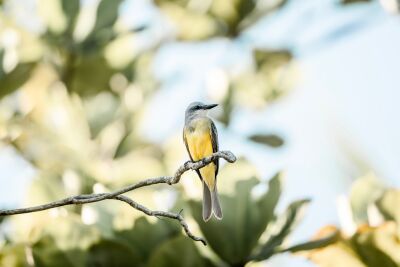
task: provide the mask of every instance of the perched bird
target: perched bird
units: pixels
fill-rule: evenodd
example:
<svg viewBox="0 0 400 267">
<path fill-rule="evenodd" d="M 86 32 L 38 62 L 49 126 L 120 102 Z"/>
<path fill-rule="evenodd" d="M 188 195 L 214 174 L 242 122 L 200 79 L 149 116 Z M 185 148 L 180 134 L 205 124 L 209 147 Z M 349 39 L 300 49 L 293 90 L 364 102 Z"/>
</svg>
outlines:
<svg viewBox="0 0 400 267">
<path fill-rule="evenodd" d="M 217 106 L 217 104 L 206 105 L 200 102 L 193 102 L 187 107 L 185 114 L 185 124 L 183 132 L 183 137 L 185 145 L 191 160 L 193 161 L 197 161 L 209 156 L 218 150 L 218 139 L 217 130 L 212 120 L 207 115 L 207 111 Z M 219 165 L 219 160 L 217 159 L 206 166 L 196 171 L 203 184 L 203 208 L 202 215 L 204 221 L 208 221 L 211 217 L 213 213 L 217 219 L 222 219 L 222 212 L 218 197 L 217 186 L 217 177 Z"/>
</svg>

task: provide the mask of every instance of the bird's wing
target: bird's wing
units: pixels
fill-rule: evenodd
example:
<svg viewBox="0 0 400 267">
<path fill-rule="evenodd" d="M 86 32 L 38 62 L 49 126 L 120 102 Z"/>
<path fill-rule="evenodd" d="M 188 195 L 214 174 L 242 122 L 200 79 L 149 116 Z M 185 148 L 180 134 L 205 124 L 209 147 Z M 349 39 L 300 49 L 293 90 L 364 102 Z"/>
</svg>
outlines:
<svg viewBox="0 0 400 267">
<path fill-rule="evenodd" d="M 212 143 L 213 153 L 217 152 L 219 150 L 218 135 L 217 129 L 213 121 L 211 119 L 211 139 Z M 218 157 L 215 161 L 214 159 L 214 163 L 216 167 L 215 172 L 215 177 L 216 179 L 219 169 L 219 159 Z"/>
<path fill-rule="evenodd" d="M 192 162 L 193 160 L 193 159 L 190 152 L 190 149 L 189 149 L 186 137 L 186 132 L 184 128 L 183 133 L 183 140 L 185 144 L 185 146 L 189 155 L 189 156 L 191 160 Z"/>
</svg>

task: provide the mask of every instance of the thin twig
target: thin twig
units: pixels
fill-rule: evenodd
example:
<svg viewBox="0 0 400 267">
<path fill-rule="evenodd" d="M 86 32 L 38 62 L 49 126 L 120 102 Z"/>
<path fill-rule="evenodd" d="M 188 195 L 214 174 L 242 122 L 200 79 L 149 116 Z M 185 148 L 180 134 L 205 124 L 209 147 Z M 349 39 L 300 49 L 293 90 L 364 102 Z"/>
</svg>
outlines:
<svg viewBox="0 0 400 267">
<path fill-rule="evenodd" d="M 207 165 L 218 158 L 222 158 L 231 163 L 236 161 L 235 155 L 229 151 L 219 151 L 204 159 L 194 162 L 189 161 L 179 167 L 174 176 L 165 176 L 154 178 L 150 178 L 109 193 L 89 194 L 73 196 L 49 203 L 32 207 L 4 210 L 0 210 L 0 216 L 8 216 L 12 215 L 36 212 L 63 206 L 70 205 L 84 204 L 102 201 L 108 199 L 116 199 L 125 202 L 134 208 L 150 216 L 161 217 L 167 217 L 179 221 L 188 237 L 189 237 L 196 241 L 201 241 L 205 246 L 206 244 L 204 239 L 193 235 L 189 229 L 188 226 L 180 212 L 179 213 L 175 213 L 160 211 L 152 211 L 129 198 L 121 195 L 139 188 L 156 184 L 161 184 L 163 183 L 171 185 L 178 183 L 182 175 L 189 170 L 197 170 Z"/>
<path fill-rule="evenodd" d="M 180 213 L 176 213 L 161 211 L 152 211 L 129 198 L 123 195 L 119 195 L 114 198 L 116 199 L 125 202 L 134 208 L 141 211 L 147 215 L 151 216 L 160 217 L 165 217 L 173 219 L 178 220 L 183 228 L 188 237 L 196 241 L 201 241 L 206 247 L 207 243 L 203 238 L 193 235 L 189 229 L 187 224 L 184 220 L 183 216 L 182 216 L 180 211 Z"/>
</svg>

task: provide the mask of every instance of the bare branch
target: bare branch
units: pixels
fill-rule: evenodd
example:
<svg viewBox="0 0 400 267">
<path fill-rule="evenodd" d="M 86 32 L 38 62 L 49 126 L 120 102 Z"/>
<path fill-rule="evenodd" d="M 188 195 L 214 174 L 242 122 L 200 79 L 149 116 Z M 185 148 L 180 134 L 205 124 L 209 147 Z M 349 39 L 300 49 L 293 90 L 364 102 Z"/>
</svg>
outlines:
<svg viewBox="0 0 400 267">
<path fill-rule="evenodd" d="M 166 212 L 162 211 L 152 211 L 145 207 L 135 202 L 131 199 L 127 197 L 122 195 L 119 195 L 114 198 L 116 199 L 125 202 L 134 208 L 141 211 L 147 215 L 151 216 L 160 217 L 167 217 L 173 219 L 178 220 L 183 228 L 188 237 L 196 241 L 201 241 L 206 247 L 207 243 L 203 238 L 193 235 L 189 229 L 187 224 L 184 220 L 183 215 L 182 217 L 181 212 L 177 213 Z"/>
<path fill-rule="evenodd" d="M 0 210 L 0 216 L 7 216 L 41 211 L 68 205 L 73 205 L 84 204 L 102 201 L 108 199 L 113 199 L 125 202 L 135 209 L 141 211 L 147 215 L 158 217 L 166 217 L 177 220 L 181 225 L 188 237 L 189 237 L 196 241 L 200 241 L 206 246 L 206 242 L 203 238 L 197 237 L 191 233 L 180 211 L 178 214 L 174 213 L 161 211 L 152 211 L 122 194 L 129 192 L 142 187 L 158 184 L 163 184 L 163 183 L 171 185 L 178 183 L 182 175 L 189 170 L 197 170 L 207 165 L 218 158 L 222 158 L 231 163 L 236 161 L 235 155 L 229 151 L 220 151 L 211 155 L 211 156 L 195 162 L 187 161 L 186 163 L 179 167 L 174 176 L 165 176 L 154 178 L 150 178 L 109 193 L 78 195 L 66 198 L 46 204 L 25 208 L 4 210 Z"/>
</svg>

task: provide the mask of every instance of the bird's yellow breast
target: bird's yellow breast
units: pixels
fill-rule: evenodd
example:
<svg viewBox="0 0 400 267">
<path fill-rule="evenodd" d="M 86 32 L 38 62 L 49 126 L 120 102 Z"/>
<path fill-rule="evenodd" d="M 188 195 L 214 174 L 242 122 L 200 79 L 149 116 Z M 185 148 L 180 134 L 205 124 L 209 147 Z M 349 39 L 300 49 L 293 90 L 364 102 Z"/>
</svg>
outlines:
<svg viewBox="0 0 400 267">
<path fill-rule="evenodd" d="M 196 161 L 213 154 L 213 149 L 211 137 L 211 122 L 207 119 L 199 119 L 194 121 L 189 125 L 185 129 L 185 136 L 190 155 L 194 161 Z M 215 175 L 215 167 L 216 167 L 214 163 L 210 163 L 210 164 L 200 169 L 200 172 L 203 178 L 210 189 L 214 189 Z"/>
</svg>

